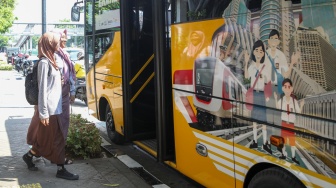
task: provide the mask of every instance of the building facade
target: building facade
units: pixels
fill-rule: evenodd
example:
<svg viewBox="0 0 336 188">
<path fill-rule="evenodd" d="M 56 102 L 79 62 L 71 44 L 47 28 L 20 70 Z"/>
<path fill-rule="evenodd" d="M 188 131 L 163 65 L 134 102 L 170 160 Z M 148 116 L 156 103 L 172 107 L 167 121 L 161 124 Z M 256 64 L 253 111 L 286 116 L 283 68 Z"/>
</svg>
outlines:
<svg viewBox="0 0 336 188">
<path fill-rule="evenodd" d="M 301 53 L 301 60 L 297 66 L 297 69 L 308 76 L 326 90 L 329 91 L 336 89 L 336 82 L 334 74 L 334 70 L 336 70 L 336 65 L 335 61 L 336 57 L 336 51 L 327 39 L 321 27 L 318 32 L 318 29 L 304 28 L 300 28 L 295 32 L 290 40 L 290 51 L 299 50 Z"/>
</svg>

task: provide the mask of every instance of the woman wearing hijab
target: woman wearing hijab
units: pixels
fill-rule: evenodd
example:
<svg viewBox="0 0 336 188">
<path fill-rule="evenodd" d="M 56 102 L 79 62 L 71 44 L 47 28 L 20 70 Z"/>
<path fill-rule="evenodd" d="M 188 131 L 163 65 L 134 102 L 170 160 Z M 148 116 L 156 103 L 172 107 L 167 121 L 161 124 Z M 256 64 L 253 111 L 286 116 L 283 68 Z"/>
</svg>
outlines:
<svg viewBox="0 0 336 188">
<path fill-rule="evenodd" d="M 67 47 L 66 46 L 67 38 L 67 30 L 65 30 L 61 33 L 60 46 L 59 50 L 55 52 L 55 56 L 56 62 L 63 76 L 62 95 L 62 113 L 58 116 L 60 116 L 60 126 L 66 143 L 68 132 L 70 118 L 70 114 L 69 111 L 70 103 L 73 103 L 75 99 L 75 83 L 76 77 L 73 64 L 70 59 L 68 54 L 63 48 Z M 72 161 L 66 158 L 65 159 L 65 164 L 72 164 Z"/>
<path fill-rule="evenodd" d="M 35 106 L 35 112 L 28 130 L 27 137 L 27 143 L 32 145 L 32 149 L 27 152 L 23 157 L 23 159 L 27 165 L 29 170 L 33 171 L 37 171 L 38 169 L 32 161 L 33 156 L 42 156 L 58 166 L 56 177 L 71 180 L 77 180 L 79 176 L 69 172 L 64 168 L 65 150 L 65 140 L 61 129 L 59 116 L 62 112 L 62 78 L 61 73 L 55 59 L 54 54 L 59 48 L 60 36 L 50 32 L 43 34 L 38 43 L 38 56 L 40 60 L 38 64 L 38 82 L 39 88 L 38 101 L 38 105 Z"/>
<path fill-rule="evenodd" d="M 190 40 L 188 46 L 183 50 L 183 54 L 182 54 L 186 59 L 190 59 L 194 60 L 199 57 L 203 57 L 209 55 L 209 51 L 208 47 L 205 46 L 205 37 L 203 32 L 201 31 L 194 31 L 190 33 L 189 40 Z"/>
</svg>

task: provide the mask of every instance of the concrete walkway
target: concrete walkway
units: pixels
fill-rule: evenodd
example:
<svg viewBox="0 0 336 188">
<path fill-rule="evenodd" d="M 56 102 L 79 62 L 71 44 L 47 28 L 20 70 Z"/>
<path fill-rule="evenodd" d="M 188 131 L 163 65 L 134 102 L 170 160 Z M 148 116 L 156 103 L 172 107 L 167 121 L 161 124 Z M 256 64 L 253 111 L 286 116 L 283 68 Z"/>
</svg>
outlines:
<svg viewBox="0 0 336 188">
<path fill-rule="evenodd" d="M 72 188 L 76 187 L 87 188 L 110 187 L 134 188 L 137 187 L 155 187 L 148 184 L 139 176 L 136 174 L 119 159 L 114 157 L 108 158 L 103 158 L 84 160 L 76 160 L 72 165 L 66 165 L 68 171 L 79 174 L 79 180 L 72 181 L 56 178 L 56 165 L 52 164 L 47 160 L 42 158 L 34 159 L 39 170 L 35 172 L 29 171 L 21 157 L 30 149 L 26 142 L 26 136 L 28 128 L 33 112 L 33 108 L 25 101 L 24 92 L 24 79 L 17 73 L 13 71 L 0 71 L 0 161 L 0 188 L 28 187 L 63 188 Z"/>
</svg>

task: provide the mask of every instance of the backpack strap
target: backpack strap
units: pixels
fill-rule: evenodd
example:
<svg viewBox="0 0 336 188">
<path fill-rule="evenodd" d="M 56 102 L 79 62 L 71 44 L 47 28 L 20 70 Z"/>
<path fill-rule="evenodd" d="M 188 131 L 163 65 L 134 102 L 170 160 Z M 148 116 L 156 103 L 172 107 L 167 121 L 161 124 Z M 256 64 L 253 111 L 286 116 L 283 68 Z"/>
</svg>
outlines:
<svg viewBox="0 0 336 188">
<path fill-rule="evenodd" d="M 265 64 L 263 64 L 263 65 L 257 76 L 255 81 L 254 82 L 253 87 L 252 85 L 253 90 L 255 86 L 261 73 L 265 66 Z"/>
<path fill-rule="evenodd" d="M 296 113 L 295 103 L 294 98 L 295 97 L 291 96 L 293 101 L 294 111 Z"/>
<path fill-rule="evenodd" d="M 294 111 L 296 114 L 295 101 L 293 96 L 289 96 L 291 97 L 293 101 Z M 283 101 L 283 97 L 285 96 L 281 97 L 281 111 L 282 109 Z"/>
<path fill-rule="evenodd" d="M 269 59 L 274 70 L 275 71 L 277 71 L 275 66 L 273 58 L 272 59 L 266 50 L 266 54 Z"/>
</svg>

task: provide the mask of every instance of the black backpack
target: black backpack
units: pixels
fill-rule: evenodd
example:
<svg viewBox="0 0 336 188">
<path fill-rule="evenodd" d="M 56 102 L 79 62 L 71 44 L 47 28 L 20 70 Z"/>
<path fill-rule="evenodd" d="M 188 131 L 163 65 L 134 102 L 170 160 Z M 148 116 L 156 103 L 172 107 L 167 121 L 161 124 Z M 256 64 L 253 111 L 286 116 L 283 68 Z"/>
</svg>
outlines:
<svg viewBox="0 0 336 188">
<path fill-rule="evenodd" d="M 39 59 L 34 66 L 32 72 L 28 74 L 27 75 L 25 81 L 25 94 L 27 102 L 31 105 L 37 105 L 38 103 L 38 94 L 39 90 L 38 85 L 38 78 L 37 80 L 38 74 L 38 63 L 43 59 Z M 48 75 L 49 77 L 51 74 L 51 66 L 49 62 L 49 66 Z"/>
</svg>

